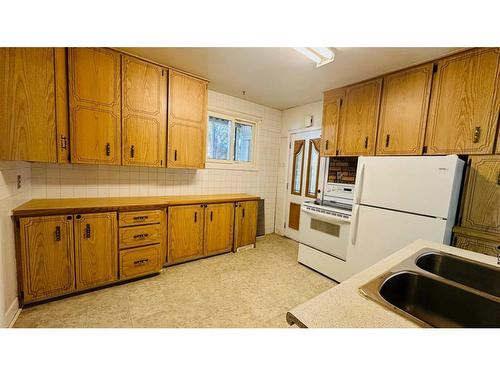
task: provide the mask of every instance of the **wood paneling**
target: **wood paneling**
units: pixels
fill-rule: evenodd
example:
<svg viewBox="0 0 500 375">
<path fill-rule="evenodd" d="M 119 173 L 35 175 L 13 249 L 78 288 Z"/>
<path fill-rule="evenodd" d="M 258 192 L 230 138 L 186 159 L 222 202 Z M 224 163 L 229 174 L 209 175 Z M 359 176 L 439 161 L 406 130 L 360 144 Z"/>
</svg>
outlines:
<svg viewBox="0 0 500 375">
<path fill-rule="evenodd" d="M 462 217 L 462 226 L 465 227 L 492 233 L 500 234 L 500 156 L 492 155 L 488 156 L 472 156 L 465 197 L 464 209 Z"/>
<path fill-rule="evenodd" d="M 55 87 L 54 68 L 54 48 L 0 48 L 0 160 L 18 160 L 52 162 L 57 162 L 56 139 Z"/>
<path fill-rule="evenodd" d="M 223 203 L 221 204 L 209 204 L 205 209 L 204 254 L 207 256 L 231 251 L 233 246 L 233 234 L 234 212 L 234 203 Z"/>
<path fill-rule="evenodd" d="M 235 223 L 234 246 L 235 249 L 248 245 L 255 244 L 256 240 L 258 208 L 258 201 L 247 201 L 245 202 L 237 202 L 235 212 Z"/>
<path fill-rule="evenodd" d="M 167 121 L 166 115 L 167 105 L 167 71 L 161 67 L 126 56 L 122 56 L 122 157 L 123 165 L 153 166 L 157 167 L 166 166 L 166 143 Z"/>
<path fill-rule="evenodd" d="M 203 240 L 204 228 L 204 209 L 203 205 L 186 205 L 184 206 L 176 206 L 168 208 L 168 263 L 171 264 L 201 257 L 204 252 Z"/>
<path fill-rule="evenodd" d="M 382 83 L 382 79 L 378 79 L 345 88 L 345 102 L 342 106 L 341 117 L 338 133 L 337 147 L 339 155 L 346 156 L 374 155 L 376 139 L 380 98 Z"/>
<path fill-rule="evenodd" d="M 150 245 L 152 246 L 147 246 L 136 249 L 122 250 L 119 255 L 120 261 L 120 279 L 126 279 L 160 271 L 162 267 L 163 261 L 161 258 L 161 245 Z"/>
<path fill-rule="evenodd" d="M 119 214 L 119 227 L 130 226 L 148 224 L 155 224 L 161 222 L 162 210 L 151 210 L 149 211 L 143 211 L 121 212 Z"/>
<path fill-rule="evenodd" d="M 296 203 L 290 202 L 289 210 L 288 227 L 297 230 L 299 230 L 300 218 L 301 209 L 301 205 Z"/>
<path fill-rule="evenodd" d="M 144 225 L 129 227 L 119 228 L 119 247 L 123 249 L 124 248 L 136 247 L 150 244 L 159 243 L 163 234 L 161 225 L 157 224 L 150 225 Z"/>
<path fill-rule="evenodd" d="M 191 168 L 204 168 L 206 152 L 207 103 L 207 83 L 203 81 L 175 71 L 169 70 L 168 110 L 168 167 Z"/>
<path fill-rule="evenodd" d="M 76 284 L 78 289 L 84 289 L 116 281 L 118 276 L 117 230 L 117 224 L 116 213 L 110 212 L 108 213 L 85 214 L 75 216 L 75 245 L 76 267 Z"/>
<path fill-rule="evenodd" d="M 69 120 L 68 85 L 67 62 L 66 48 L 54 48 L 55 66 L 55 78 L 56 100 L 56 115 L 57 135 L 56 139 L 57 147 L 57 159 L 59 163 L 70 163 L 70 158 L 69 145 L 70 141 L 69 136 Z"/>
<path fill-rule="evenodd" d="M 70 120 L 71 138 L 71 154 L 72 162 L 77 163 L 104 164 L 121 164 L 121 88 L 120 55 L 112 50 L 99 48 L 70 48 L 68 52 Z"/>
<path fill-rule="evenodd" d="M 20 244 L 22 277 L 18 278 L 22 281 L 22 290 L 24 294 L 24 302 L 29 302 L 71 292 L 75 290 L 73 237 L 73 225 L 72 216 L 47 216 L 43 217 L 25 218 L 20 219 Z"/>
<path fill-rule="evenodd" d="M 322 131 L 321 138 L 321 156 L 335 156 L 337 149 L 337 136 L 340 119 L 341 108 L 345 93 L 344 90 L 333 90 L 325 93 L 323 103 Z"/>
<path fill-rule="evenodd" d="M 500 240 L 496 240 L 498 241 L 477 237 L 467 236 L 459 234 L 455 234 L 454 246 L 459 248 L 476 252 L 492 256 L 496 256 L 500 255 Z"/>
<path fill-rule="evenodd" d="M 500 48 L 491 48 L 487 49 L 477 49 L 439 60 L 437 71 L 434 78 L 426 139 L 429 154 L 485 154 L 492 153 L 500 103 L 499 93 L 500 77 L 499 65 L 500 59 Z"/>
<path fill-rule="evenodd" d="M 433 72 L 433 63 L 389 75 L 384 77 L 378 130 L 377 147 L 376 155 L 421 155 L 423 147 Z"/>
</svg>

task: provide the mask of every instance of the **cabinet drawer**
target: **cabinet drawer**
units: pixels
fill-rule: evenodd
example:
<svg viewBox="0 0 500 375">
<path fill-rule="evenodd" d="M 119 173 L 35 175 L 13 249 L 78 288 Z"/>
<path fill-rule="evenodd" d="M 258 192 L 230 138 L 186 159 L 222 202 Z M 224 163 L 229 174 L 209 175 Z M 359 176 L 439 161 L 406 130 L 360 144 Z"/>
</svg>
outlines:
<svg viewBox="0 0 500 375">
<path fill-rule="evenodd" d="M 468 236 L 460 234 L 455 234 L 454 246 L 459 248 L 476 252 L 492 256 L 500 256 L 500 240 L 494 241 L 496 240 L 491 239 Z"/>
<path fill-rule="evenodd" d="M 152 225 L 148 225 L 131 227 L 121 228 L 119 230 L 119 244 L 120 248 L 127 248 L 140 246 L 157 243 L 161 241 L 162 229 L 161 225 L 157 224 Z"/>
<path fill-rule="evenodd" d="M 146 224 L 153 224 L 161 222 L 161 218 L 162 210 L 152 210 L 150 211 L 121 212 L 119 214 L 119 226 L 121 227 L 137 225 Z"/>
<path fill-rule="evenodd" d="M 162 266 L 160 258 L 161 258 L 161 245 L 152 245 L 135 249 L 125 250 L 120 252 L 120 279 L 124 279 L 160 271 Z"/>
</svg>

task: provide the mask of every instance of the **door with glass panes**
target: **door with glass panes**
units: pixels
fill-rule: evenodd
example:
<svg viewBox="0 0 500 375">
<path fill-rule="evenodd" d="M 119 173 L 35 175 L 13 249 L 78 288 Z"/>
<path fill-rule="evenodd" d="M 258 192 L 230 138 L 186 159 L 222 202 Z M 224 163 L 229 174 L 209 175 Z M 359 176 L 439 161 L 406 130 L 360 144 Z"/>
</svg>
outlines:
<svg viewBox="0 0 500 375">
<path fill-rule="evenodd" d="M 317 198 L 322 185 L 324 170 L 324 158 L 320 158 L 320 130 L 297 132 L 290 136 L 287 187 L 287 197 L 285 217 L 285 236 L 298 241 L 299 235 L 301 208 L 301 204 L 306 201 L 312 201 Z"/>
</svg>

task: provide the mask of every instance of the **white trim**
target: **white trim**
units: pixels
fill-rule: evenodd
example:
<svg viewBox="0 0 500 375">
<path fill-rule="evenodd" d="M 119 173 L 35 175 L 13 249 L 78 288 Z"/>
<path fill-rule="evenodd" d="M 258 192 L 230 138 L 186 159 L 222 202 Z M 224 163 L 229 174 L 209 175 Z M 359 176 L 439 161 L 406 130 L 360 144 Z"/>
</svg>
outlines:
<svg viewBox="0 0 500 375">
<path fill-rule="evenodd" d="M 312 127 L 308 128 L 292 129 L 288 130 L 289 135 L 306 132 L 311 131 L 321 130 L 320 131 L 323 129 L 320 127 Z M 320 135 L 321 137 L 321 134 Z"/>
<path fill-rule="evenodd" d="M 12 328 L 16 321 L 22 309 L 19 308 L 18 303 L 18 298 L 16 297 L 8 308 L 5 313 L 4 320 L 5 327 Z"/>
</svg>

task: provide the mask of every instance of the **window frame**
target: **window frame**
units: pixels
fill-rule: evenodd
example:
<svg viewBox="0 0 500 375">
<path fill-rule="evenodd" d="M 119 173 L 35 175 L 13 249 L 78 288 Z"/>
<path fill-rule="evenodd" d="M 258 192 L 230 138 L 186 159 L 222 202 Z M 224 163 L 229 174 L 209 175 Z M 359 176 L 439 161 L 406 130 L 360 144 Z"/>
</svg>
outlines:
<svg viewBox="0 0 500 375">
<path fill-rule="evenodd" d="M 230 145 L 229 154 L 230 160 L 212 159 L 208 159 L 208 152 L 207 150 L 205 168 L 220 169 L 251 170 L 257 170 L 257 165 L 258 149 L 257 151 L 258 142 L 257 142 L 260 124 L 261 120 L 253 116 L 234 112 L 224 111 L 219 109 L 209 108 L 207 116 L 206 149 L 209 149 L 210 136 L 209 135 L 209 127 L 210 117 L 215 117 L 230 121 Z M 252 137 L 250 153 L 251 160 L 248 162 L 234 160 L 235 155 L 236 123 L 252 126 Z"/>
<path fill-rule="evenodd" d="M 316 199 L 318 194 L 318 186 L 320 170 L 321 151 L 321 147 L 320 143 L 322 138 L 316 138 L 314 139 L 309 139 L 309 146 L 308 155 L 307 170 L 306 179 L 305 196 L 307 197 Z M 316 168 L 316 187 L 314 195 L 309 193 L 311 181 L 310 177 L 311 173 L 311 165 L 312 147 L 316 150 L 318 154 L 318 162 Z"/>
</svg>

